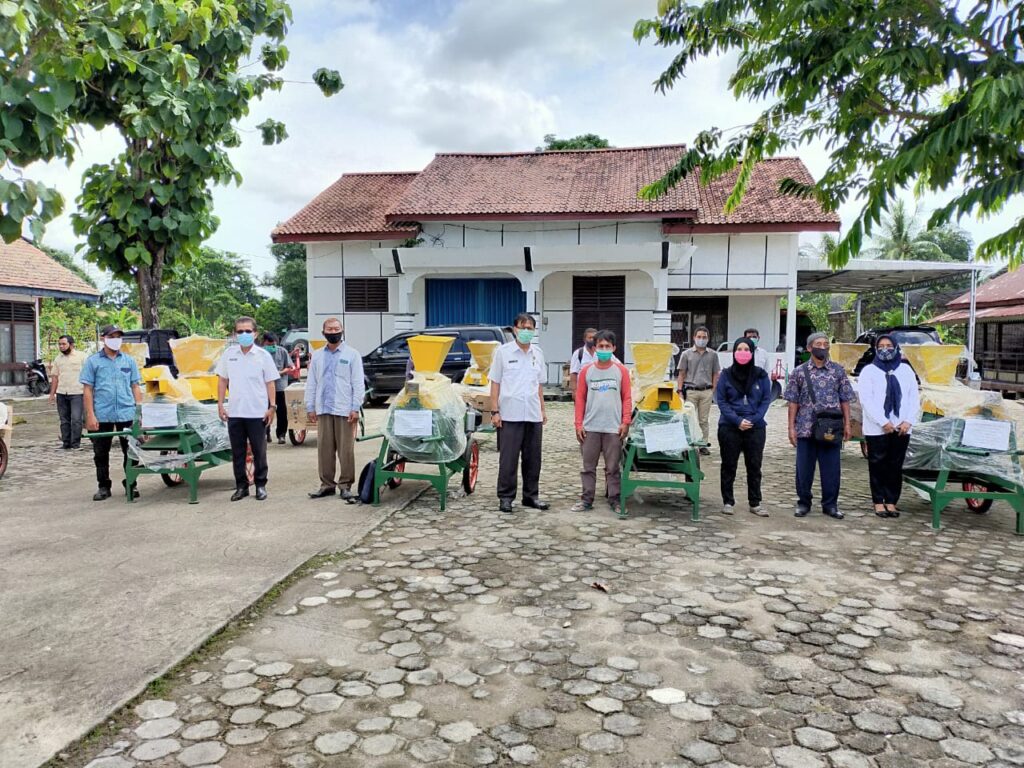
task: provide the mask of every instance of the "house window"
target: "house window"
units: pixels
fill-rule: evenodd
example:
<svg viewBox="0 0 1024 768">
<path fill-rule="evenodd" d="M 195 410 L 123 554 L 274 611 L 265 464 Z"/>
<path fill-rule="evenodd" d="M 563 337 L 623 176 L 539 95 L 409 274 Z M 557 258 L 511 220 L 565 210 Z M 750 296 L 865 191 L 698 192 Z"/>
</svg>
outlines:
<svg viewBox="0 0 1024 768">
<path fill-rule="evenodd" d="M 389 312 L 389 287 L 387 278 L 344 278 L 344 292 L 345 312 Z"/>
<path fill-rule="evenodd" d="M 36 341 L 35 311 L 32 303 L 20 302 L 0 301 L 0 385 L 10 385 L 24 382 L 23 363 L 35 360 Z"/>
<path fill-rule="evenodd" d="M 625 276 L 594 277 L 590 276 L 573 276 L 572 321 L 573 327 L 570 351 L 581 339 L 584 331 L 589 327 L 612 330 L 616 334 L 620 351 L 625 348 Z"/>
</svg>

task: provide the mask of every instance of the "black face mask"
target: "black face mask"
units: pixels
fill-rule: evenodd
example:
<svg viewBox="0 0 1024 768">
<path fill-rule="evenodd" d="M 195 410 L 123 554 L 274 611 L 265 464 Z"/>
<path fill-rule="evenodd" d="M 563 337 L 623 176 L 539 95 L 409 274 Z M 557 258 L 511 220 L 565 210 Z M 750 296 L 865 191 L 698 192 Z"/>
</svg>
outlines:
<svg viewBox="0 0 1024 768">
<path fill-rule="evenodd" d="M 329 344 L 338 344 L 342 339 L 344 334 L 340 333 L 324 333 L 324 337 Z"/>
<path fill-rule="evenodd" d="M 828 358 L 829 354 L 829 350 L 820 348 L 811 348 L 811 355 L 818 360 L 824 360 Z"/>
<path fill-rule="evenodd" d="M 584 342 L 587 349 L 593 349 L 597 343 L 593 340 L 589 340 Z"/>
</svg>

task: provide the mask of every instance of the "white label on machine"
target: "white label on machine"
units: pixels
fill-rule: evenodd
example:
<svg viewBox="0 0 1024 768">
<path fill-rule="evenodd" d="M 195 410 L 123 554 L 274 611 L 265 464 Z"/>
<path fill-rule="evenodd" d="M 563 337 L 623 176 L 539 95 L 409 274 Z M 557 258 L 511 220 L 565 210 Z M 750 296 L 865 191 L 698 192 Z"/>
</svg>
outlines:
<svg viewBox="0 0 1024 768">
<path fill-rule="evenodd" d="M 174 428 L 178 427 L 177 405 L 173 403 L 146 403 L 141 406 L 142 416 L 142 424 L 143 428 Z"/>
<path fill-rule="evenodd" d="M 433 435 L 432 411 L 428 409 L 416 410 L 395 409 L 394 413 L 393 430 L 394 435 L 400 437 L 428 437 Z"/>
<path fill-rule="evenodd" d="M 1009 440 L 1011 432 L 1011 422 L 1006 421 L 983 419 L 965 419 L 963 436 L 961 442 L 961 446 L 987 450 L 1002 451 L 1009 451 Z"/>
<path fill-rule="evenodd" d="M 688 444 L 683 423 L 669 423 L 644 427 L 644 435 L 645 447 L 648 452 L 677 453 L 687 449 Z"/>
</svg>

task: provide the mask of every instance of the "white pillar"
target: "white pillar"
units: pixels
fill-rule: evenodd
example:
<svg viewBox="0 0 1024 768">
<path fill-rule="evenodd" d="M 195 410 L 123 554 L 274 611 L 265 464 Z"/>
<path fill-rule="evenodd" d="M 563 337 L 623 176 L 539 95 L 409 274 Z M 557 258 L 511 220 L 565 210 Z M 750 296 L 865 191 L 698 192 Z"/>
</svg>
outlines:
<svg viewBox="0 0 1024 768">
<path fill-rule="evenodd" d="M 908 290 L 903 293 L 903 324 L 907 326 L 910 322 L 910 291 Z"/>
<path fill-rule="evenodd" d="M 971 378 L 975 370 L 975 359 L 976 311 L 977 275 L 977 269 L 972 269 L 971 273 L 970 296 L 967 336 L 967 348 L 968 352 L 967 371 L 968 381 Z M 974 257 L 972 252 L 970 256 L 970 260 L 973 264 Z"/>
<path fill-rule="evenodd" d="M 672 312 L 667 310 L 655 310 L 653 313 L 653 322 L 652 341 L 668 342 L 671 341 L 671 322 Z"/>
<path fill-rule="evenodd" d="M 396 334 L 407 332 L 411 332 L 415 330 L 415 325 L 416 313 L 396 313 L 393 315 L 394 321 L 394 329 Z"/>
<path fill-rule="evenodd" d="M 856 311 L 856 336 L 859 337 L 863 331 L 862 320 L 862 299 L 858 296 L 855 303 Z"/>
<path fill-rule="evenodd" d="M 795 280 L 788 289 L 787 300 L 786 335 L 785 357 L 787 369 L 791 372 L 795 367 L 795 351 L 796 347 L 795 340 L 797 329 L 797 292 Z"/>
</svg>

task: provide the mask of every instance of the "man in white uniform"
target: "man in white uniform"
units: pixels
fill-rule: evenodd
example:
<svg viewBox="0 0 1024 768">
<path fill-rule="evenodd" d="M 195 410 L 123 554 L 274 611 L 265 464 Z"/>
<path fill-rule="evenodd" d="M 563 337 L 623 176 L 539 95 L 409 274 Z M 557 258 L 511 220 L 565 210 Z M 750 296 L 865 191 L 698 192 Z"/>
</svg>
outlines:
<svg viewBox="0 0 1024 768">
<path fill-rule="evenodd" d="M 518 315 L 513 325 L 517 340 L 502 345 L 496 352 L 489 375 L 491 383 L 492 422 L 499 431 L 499 473 L 497 491 L 501 512 L 512 512 L 512 504 L 517 492 L 518 462 L 522 456 L 523 494 L 522 505 L 545 511 L 550 506 L 539 499 L 539 479 L 541 467 L 542 439 L 543 426 L 546 422 L 543 387 L 546 378 L 544 357 L 539 348 L 532 345 L 535 334 L 535 321 L 528 313 Z"/>
<path fill-rule="evenodd" d="M 570 394 L 574 396 L 577 390 L 579 374 L 583 367 L 596 361 L 595 346 L 595 338 L 598 330 L 594 328 L 587 328 L 584 332 L 583 340 L 585 345 L 573 351 L 570 361 Z"/>
</svg>

